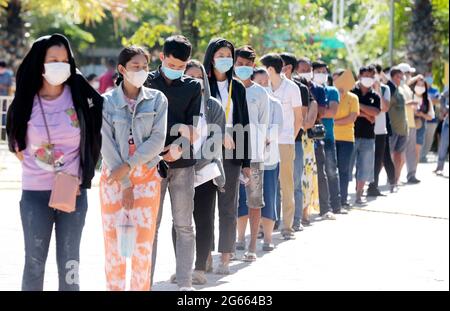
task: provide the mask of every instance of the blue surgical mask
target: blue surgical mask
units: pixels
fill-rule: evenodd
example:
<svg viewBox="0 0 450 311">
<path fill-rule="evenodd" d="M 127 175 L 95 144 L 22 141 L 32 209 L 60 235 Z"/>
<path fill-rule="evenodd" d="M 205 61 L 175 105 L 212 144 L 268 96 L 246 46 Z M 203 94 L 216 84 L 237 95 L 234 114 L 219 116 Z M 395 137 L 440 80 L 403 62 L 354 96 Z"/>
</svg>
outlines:
<svg viewBox="0 0 450 311">
<path fill-rule="evenodd" d="M 233 58 L 226 57 L 228 58 L 215 58 L 214 61 L 214 66 L 219 72 L 224 73 L 228 72 L 232 67 L 233 65 Z"/>
<path fill-rule="evenodd" d="M 183 76 L 184 72 L 184 70 L 176 70 L 166 67 L 163 64 L 161 68 L 162 70 L 162 71 L 167 78 L 171 80 L 175 80 L 180 78 Z"/>
<path fill-rule="evenodd" d="M 432 85 L 434 80 L 433 81 L 433 77 L 429 76 L 425 77 L 425 79 L 426 83 L 430 86 Z"/>
<path fill-rule="evenodd" d="M 247 66 L 240 66 L 234 68 L 236 75 L 240 80 L 244 81 L 250 79 L 253 73 L 253 67 Z"/>
</svg>

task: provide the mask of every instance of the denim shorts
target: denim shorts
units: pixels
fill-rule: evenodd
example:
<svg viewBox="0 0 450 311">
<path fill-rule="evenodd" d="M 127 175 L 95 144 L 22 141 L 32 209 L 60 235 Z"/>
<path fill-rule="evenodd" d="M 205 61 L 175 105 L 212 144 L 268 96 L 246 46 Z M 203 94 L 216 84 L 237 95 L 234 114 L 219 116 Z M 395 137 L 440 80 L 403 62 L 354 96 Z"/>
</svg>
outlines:
<svg viewBox="0 0 450 311">
<path fill-rule="evenodd" d="M 356 177 L 357 181 L 372 181 L 374 176 L 375 147 L 375 139 L 371 139 L 357 138 L 355 142 L 355 148 L 354 153 L 356 164 Z"/>
<path fill-rule="evenodd" d="M 248 215 L 248 208 L 258 209 L 262 209 L 264 206 L 263 179 L 264 175 L 264 168 L 262 163 L 251 163 L 251 174 L 250 181 L 245 185 L 241 184 L 239 194 L 239 202 L 238 215 L 239 217 Z"/>
<path fill-rule="evenodd" d="M 423 146 L 425 140 L 426 130 L 427 125 L 425 120 L 422 119 L 422 127 L 417 129 L 416 136 L 416 144 L 419 145 Z"/>
<path fill-rule="evenodd" d="M 390 145 L 390 149 L 392 152 L 396 152 L 401 153 L 405 151 L 407 146 L 407 144 L 408 136 L 399 135 L 395 133 L 392 133 L 392 134 L 389 141 Z"/>
</svg>

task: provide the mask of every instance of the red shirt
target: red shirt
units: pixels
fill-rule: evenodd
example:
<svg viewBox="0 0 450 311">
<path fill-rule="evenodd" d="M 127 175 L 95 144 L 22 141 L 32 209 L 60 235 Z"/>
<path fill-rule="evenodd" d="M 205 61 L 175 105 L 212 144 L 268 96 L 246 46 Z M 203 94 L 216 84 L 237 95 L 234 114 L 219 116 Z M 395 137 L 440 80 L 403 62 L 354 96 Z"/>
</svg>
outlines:
<svg viewBox="0 0 450 311">
<path fill-rule="evenodd" d="M 99 78 L 99 88 L 98 90 L 100 94 L 101 94 L 105 93 L 108 89 L 109 88 L 114 87 L 114 83 L 113 78 L 114 74 L 114 70 L 109 70 L 101 76 Z"/>
</svg>

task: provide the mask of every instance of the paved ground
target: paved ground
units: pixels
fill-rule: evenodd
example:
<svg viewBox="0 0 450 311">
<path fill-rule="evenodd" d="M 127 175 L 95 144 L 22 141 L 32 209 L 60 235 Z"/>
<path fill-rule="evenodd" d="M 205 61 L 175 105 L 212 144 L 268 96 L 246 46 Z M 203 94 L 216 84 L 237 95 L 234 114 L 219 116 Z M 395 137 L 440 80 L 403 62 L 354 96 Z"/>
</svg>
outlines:
<svg viewBox="0 0 450 311">
<path fill-rule="evenodd" d="M 336 221 L 316 222 L 303 232 L 297 234 L 297 240 L 285 242 L 279 239 L 279 232 L 274 236 L 278 248 L 271 253 L 258 252 L 259 258 L 255 263 L 233 262 L 231 275 L 224 277 L 208 274 L 209 284 L 198 289 L 223 291 L 232 290 L 449 290 L 449 190 L 448 168 L 445 177 L 436 177 L 431 172 L 436 163 L 419 166 L 418 177 L 424 181 L 418 185 L 401 187 L 400 192 L 373 201 L 367 208 L 354 210 L 348 215 L 342 215 Z M 0 153 L 0 241 L 0 290 L 19 290 L 24 258 L 22 233 L 18 205 L 20 194 L 19 170 L 15 160 Z M 93 188 L 89 194 L 89 208 L 81 248 L 81 290 L 105 290 L 103 267 L 104 262 L 98 188 Z M 166 282 L 175 269 L 174 256 L 170 233 L 171 225 L 170 204 L 166 202 L 161 231 L 154 290 L 177 290 L 176 286 Z M 54 240 L 48 258 L 45 284 L 45 290 L 57 290 L 57 279 Z M 215 254 L 215 263 L 220 258 Z"/>
</svg>

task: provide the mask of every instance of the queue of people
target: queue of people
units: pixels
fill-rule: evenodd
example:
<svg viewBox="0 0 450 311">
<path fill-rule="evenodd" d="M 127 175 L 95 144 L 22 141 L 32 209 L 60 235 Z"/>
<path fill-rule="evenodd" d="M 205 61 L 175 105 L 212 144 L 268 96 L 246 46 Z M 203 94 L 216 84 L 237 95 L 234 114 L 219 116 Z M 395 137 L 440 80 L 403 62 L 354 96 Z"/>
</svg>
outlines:
<svg viewBox="0 0 450 311">
<path fill-rule="evenodd" d="M 164 208 L 170 206 L 173 220 L 172 237 L 176 260 L 175 274 L 170 278 L 183 291 L 194 290 L 193 285 L 208 283 L 207 273 L 230 274 L 230 261 L 237 259 L 236 250 L 245 251 L 243 261 L 257 261 L 258 238 L 263 238 L 263 252 L 274 252 L 273 231 L 280 229 L 283 240 L 293 240 L 315 220 L 311 215 L 318 213 L 321 220 L 336 220 L 338 215 L 346 215 L 352 208 L 367 206 L 366 196 L 385 196 L 380 189 L 379 174 L 383 167 L 387 173 L 390 193 L 399 190 L 401 170 L 406 162 L 408 184 L 418 184 L 418 165 L 426 139 L 428 123 L 436 117 L 427 79 L 406 63 L 385 70 L 379 65 L 367 65 L 359 69 L 356 83 L 346 90 L 336 82 L 347 73 L 342 69 L 331 71 L 327 63 L 285 53 L 260 55 L 249 45 L 236 48 L 230 40 L 219 38 L 210 40 L 203 62 L 191 59 L 192 46 L 186 37 L 177 35 L 166 38 L 160 56 L 161 66 L 149 72 L 150 56 L 144 48 L 133 46 L 125 47 L 111 64 L 108 77 L 117 74 L 116 85 L 101 96 L 95 89 L 111 87 L 92 76 L 89 82 L 77 69 L 69 41 L 63 35 L 53 34 L 36 40 L 17 71 L 17 90 L 7 117 L 8 148 L 22 161 L 22 195 L 20 207 L 25 242 L 25 262 L 22 290 L 42 290 L 49 243 L 55 226 L 60 290 L 79 290 L 79 249 L 88 204 L 87 195 L 101 154 L 100 200 L 105 250 L 105 276 L 108 290 L 126 290 L 127 257 L 131 259 L 131 290 L 150 291 L 157 266 L 158 234 Z M 443 120 L 436 174 L 441 174 L 448 150 L 448 90 L 442 95 L 441 116 Z M 349 199 L 349 183 L 356 176 L 355 201 Z M 219 236 L 216 249 L 214 231 L 216 206 L 218 210 Z M 217 249 L 220 254 L 220 261 L 214 266 L 212 254 Z M 249 224 L 250 231 L 249 241 L 245 237 Z"/>
</svg>

